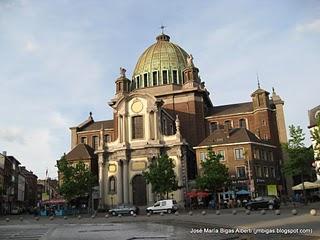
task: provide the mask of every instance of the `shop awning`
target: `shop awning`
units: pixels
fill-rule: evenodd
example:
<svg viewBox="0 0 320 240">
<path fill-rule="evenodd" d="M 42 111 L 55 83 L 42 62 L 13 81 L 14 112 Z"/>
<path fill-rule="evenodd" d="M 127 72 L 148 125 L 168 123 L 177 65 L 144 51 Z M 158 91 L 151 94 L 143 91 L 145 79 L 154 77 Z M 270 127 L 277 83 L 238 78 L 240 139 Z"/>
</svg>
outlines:
<svg viewBox="0 0 320 240">
<path fill-rule="evenodd" d="M 241 190 L 237 192 L 236 191 L 236 195 L 250 195 L 250 192 L 246 190 Z"/>
<path fill-rule="evenodd" d="M 186 194 L 189 198 L 202 197 L 200 198 L 204 197 L 208 197 L 209 195 L 209 193 L 208 192 L 200 191 L 190 191 L 192 192 L 187 192 Z"/>
<path fill-rule="evenodd" d="M 320 184 L 319 183 L 311 182 L 304 182 L 304 188 L 307 189 L 313 189 L 320 188 Z M 293 187 L 292 186 L 292 190 L 303 190 L 303 188 L 302 183 L 301 183 L 297 185 Z"/>
</svg>

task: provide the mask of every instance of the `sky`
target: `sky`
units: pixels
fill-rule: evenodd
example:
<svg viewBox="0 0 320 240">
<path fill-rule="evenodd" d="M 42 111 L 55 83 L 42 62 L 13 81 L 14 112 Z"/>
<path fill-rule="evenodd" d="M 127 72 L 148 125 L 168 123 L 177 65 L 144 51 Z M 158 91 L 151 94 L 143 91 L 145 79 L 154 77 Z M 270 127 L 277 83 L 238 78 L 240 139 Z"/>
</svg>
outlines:
<svg viewBox="0 0 320 240">
<path fill-rule="evenodd" d="M 7 155 L 14 155 L 19 161 L 40 178 L 45 178 L 46 168 L 50 177 L 57 177 L 56 161 L 64 153 L 70 151 L 70 127 L 75 126 L 84 121 L 92 110 L 94 120 L 112 119 L 112 112 L 107 103 L 114 95 L 115 90 L 114 81 L 119 75 L 119 67 L 127 68 L 127 76 L 131 76 L 138 58 L 146 48 L 155 42 L 155 37 L 161 33 L 160 25 L 166 26 L 164 32 L 170 36 L 172 41 L 193 55 L 195 65 L 199 68 L 201 79 L 205 82 L 214 105 L 251 101 L 250 95 L 257 87 L 257 72 L 262 88 L 271 92 L 272 86 L 285 102 L 285 116 L 287 125 L 300 125 L 306 134 L 306 145 L 310 144 L 308 125 L 308 110 L 319 105 L 320 53 L 320 1 L 279 0 L 197 1 L 180 1 L 164 0 L 160 1 L 140 0 L 117 1 L 85 0 L 0 0 L 0 152 L 7 151 Z"/>
</svg>

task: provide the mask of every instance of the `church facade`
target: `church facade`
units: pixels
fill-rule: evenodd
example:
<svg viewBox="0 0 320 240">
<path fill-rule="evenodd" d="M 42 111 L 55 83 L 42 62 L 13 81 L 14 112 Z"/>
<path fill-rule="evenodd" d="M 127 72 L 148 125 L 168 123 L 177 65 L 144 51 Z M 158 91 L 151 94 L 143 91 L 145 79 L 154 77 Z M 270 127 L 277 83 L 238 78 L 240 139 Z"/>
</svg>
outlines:
<svg viewBox="0 0 320 240">
<path fill-rule="evenodd" d="M 180 189 L 170 195 L 179 202 L 183 202 L 187 192 L 191 190 L 190 182 L 195 179 L 196 175 L 201 173 L 201 158 L 203 161 L 205 149 L 211 146 L 214 150 L 225 151 L 225 162 L 230 170 L 230 175 L 234 176 L 234 180 L 241 180 L 243 184 L 239 188 L 244 188 L 257 192 L 259 188 L 250 187 L 257 178 L 257 166 L 268 168 L 268 175 L 261 175 L 260 179 L 268 178 L 260 190 L 261 194 L 269 184 L 284 187 L 280 174 L 280 165 L 283 159 L 279 143 L 286 142 L 286 136 L 283 109 L 283 101 L 274 91 L 270 99 L 269 93 L 259 87 L 251 94 L 252 99 L 248 102 L 221 106 L 214 106 L 209 96 L 208 91 L 198 75 L 199 69 L 194 65 L 192 56 L 179 46 L 171 42 L 168 35 L 162 34 L 156 37 L 156 42 L 146 49 L 139 58 L 133 73 L 132 78 L 128 79 L 124 68 L 120 68 L 120 76 L 115 82 L 115 94 L 108 104 L 113 110 L 113 120 L 94 121 L 91 112 L 88 119 L 77 126 L 71 128 L 71 150 L 66 156 L 69 161 L 85 161 L 90 168 L 97 174 L 99 181 L 99 203 L 101 207 L 124 203 L 129 203 L 141 206 L 153 203 L 158 197 L 152 191 L 151 185 L 145 182 L 142 173 L 157 156 L 165 154 L 174 160 L 176 173 Z M 237 167 L 245 167 L 244 171 L 250 173 L 251 177 L 241 170 L 237 176 Z M 236 154 L 233 145 L 242 150 Z M 245 153 L 246 158 L 234 159 Z"/>
</svg>

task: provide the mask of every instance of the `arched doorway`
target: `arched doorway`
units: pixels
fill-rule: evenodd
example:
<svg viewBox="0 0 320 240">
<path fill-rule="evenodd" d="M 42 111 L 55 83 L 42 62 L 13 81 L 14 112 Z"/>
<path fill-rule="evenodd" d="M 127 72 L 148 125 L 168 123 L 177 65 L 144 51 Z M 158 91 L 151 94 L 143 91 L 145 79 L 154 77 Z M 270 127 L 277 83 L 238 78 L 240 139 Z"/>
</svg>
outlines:
<svg viewBox="0 0 320 240">
<path fill-rule="evenodd" d="M 133 177 L 132 182 L 133 201 L 133 204 L 137 206 L 143 206 L 147 205 L 146 188 L 146 184 L 145 180 L 142 175 L 137 175 Z"/>
</svg>

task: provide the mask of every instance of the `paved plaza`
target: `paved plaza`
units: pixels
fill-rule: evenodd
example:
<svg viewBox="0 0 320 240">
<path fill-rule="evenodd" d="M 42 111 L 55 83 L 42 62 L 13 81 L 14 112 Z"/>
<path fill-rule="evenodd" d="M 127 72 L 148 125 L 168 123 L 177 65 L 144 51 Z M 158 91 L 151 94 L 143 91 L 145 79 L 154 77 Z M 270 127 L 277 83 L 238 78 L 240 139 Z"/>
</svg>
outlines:
<svg viewBox="0 0 320 240">
<path fill-rule="evenodd" d="M 156 215 L 148 216 L 143 214 L 135 217 L 133 216 L 111 217 L 106 218 L 104 213 L 100 213 L 93 218 L 89 215 L 81 216 L 80 220 L 77 216 L 65 218 L 56 216 L 53 220 L 48 217 L 41 217 L 37 220 L 32 216 L 28 215 L 20 216 L 9 216 L 0 218 L 0 239 L 11 239 L 38 240 L 48 239 L 52 240 L 73 239 L 123 239 L 127 240 L 134 239 L 291 239 L 320 239 L 320 203 L 305 206 L 302 205 L 297 207 L 298 215 L 292 215 L 292 207 L 281 207 L 281 215 L 276 215 L 274 211 L 267 210 L 265 214 L 261 214 L 261 211 L 254 211 L 247 215 L 244 209 L 237 209 L 237 214 L 233 215 L 233 209 L 223 209 L 218 216 L 214 210 L 206 210 L 206 215 L 203 215 L 201 210 L 195 210 L 191 216 L 188 211 L 182 212 L 178 215 Z M 317 216 L 310 215 L 310 208 L 318 209 Z"/>
</svg>

